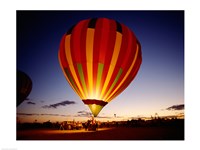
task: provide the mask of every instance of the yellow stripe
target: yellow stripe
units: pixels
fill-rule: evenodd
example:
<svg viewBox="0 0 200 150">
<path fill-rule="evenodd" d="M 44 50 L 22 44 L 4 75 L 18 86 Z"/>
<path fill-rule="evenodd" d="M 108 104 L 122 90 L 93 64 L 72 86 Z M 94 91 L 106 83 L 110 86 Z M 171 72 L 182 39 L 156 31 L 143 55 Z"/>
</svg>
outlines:
<svg viewBox="0 0 200 150">
<path fill-rule="evenodd" d="M 85 93 L 84 93 L 82 88 L 80 84 L 77 76 L 75 71 L 72 59 L 70 45 L 70 41 L 71 35 L 67 35 L 65 39 L 65 51 L 67 60 L 69 64 L 69 68 L 71 72 L 76 84 L 77 84 L 78 88 L 79 89 L 81 94 L 82 94 L 82 96 L 80 95 L 78 96 L 83 97 L 83 99 L 86 99 L 87 94 L 86 96 Z"/>
<path fill-rule="evenodd" d="M 73 86 L 69 79 L 69 77 L 67 76 L 65 71 L 63 67 L 61 62 L 60 53 L 59 53 L 58 57 L 59 55 L 58 59 L 59 57 L 59 63 L 63 72 L 64 75 L 68 82 L 72 88 L 77 94 L 78 95 L 79 95 L 81 99 L 85 99 L 84 98 L 80 93 L 81 92 L 75 89 L 77 88 L 73 87 Z"/>
<path fill-rule="evenodd" d="M 103 71 L 104 65 L 105 64 L 99 63 L 98 64 L 98 70 L 97 77 L 96 90 L 96 96 L 93 98 L 98 99 L 100 100 L 99 95 L 100 97 L 100 85 Z"/>
<path fill-rule="evenodd" d="M 88 28 L 86 38 L 86 56 L 87 66 L 88 82 L 89 86 L 88 99 L 93 98 L 93 47 L 94 33 L 94 29 Z"/>
<path fill-rule="evenodd" d="M 136 53 L 134 59 L 129 69 L 123 79 L 120 83 L 116 88 L 105 101 L 108 102 L 109 102 L 113 99 L 109 99 L 111 98 L 114 93 L 115 95 L 115 93 L 121 86 L 127 78 L 132 70 L 133 66 L 134 67 L 138 54 L 139 49 L 138 51 L 139 47 L 137 44 Z"/>
<path fill-rule="evenodd" d="M 116 39 L 115 43 L 114 50 L 111 61 L 107 76 L 102 90 L 100 98 L 104 100 L 104 96 L 106 93 L 106 89 L 108 85 L 114 70 L 115 66 L 117 62 L 118 56 L 120 51 L 122 39 L 122 34 L 117 32 L 116 35 Z"/>
</svg>

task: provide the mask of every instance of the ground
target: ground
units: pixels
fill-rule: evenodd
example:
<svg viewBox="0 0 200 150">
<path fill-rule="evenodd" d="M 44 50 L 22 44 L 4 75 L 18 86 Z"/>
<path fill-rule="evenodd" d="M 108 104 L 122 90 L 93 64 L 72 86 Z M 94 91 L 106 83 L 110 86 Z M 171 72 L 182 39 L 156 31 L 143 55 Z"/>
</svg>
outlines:
<svg viewBox="0 0 200 150">
<path fill-rule="evenodd" d="M 21 130 L 17 130 L 17 140 L 184 140 L 184 128 L 179 126 L 175 127 L 121 127 L 105 128 L 101 128 L 97 130 L 99 131 L 85 131 L 84 129 L 78 130 L 57 130 L 47 129 Z"/>
</svg>

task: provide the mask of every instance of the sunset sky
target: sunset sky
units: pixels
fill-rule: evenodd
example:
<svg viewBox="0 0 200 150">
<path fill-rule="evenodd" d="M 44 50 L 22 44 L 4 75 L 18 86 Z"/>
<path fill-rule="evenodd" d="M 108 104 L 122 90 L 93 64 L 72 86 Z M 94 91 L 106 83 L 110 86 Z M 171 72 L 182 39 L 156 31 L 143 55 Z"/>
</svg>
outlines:
<svg viewBox="0 0 200 150">
<path fill-rule="evenodd" d="M 17 11 L 17 69 L 21 70 L 29 75 L 33 83 L 33 88 L 27 100 L 17 107 L 17 116 L 20 121 L 44 121 L 81 120 L 87 120 L 90 112 L 89 108 L 85 105 L 72 89 L 65 78 L 59 64 L 58 57 L 59 44 L 62 37 L 68 30 L 71 26 L 84 19 L 99 17 L 105 17 L 113 19 L 128 26 L 134 32 L 142 47 L 142 64 L 138 73 L 133 81 L 126 90 L 102 109 L 98 116 L 97 120 L 110 120 L 114 119 L 121 120 L 126 120 L 132 117 L 150 117 L 158 113 L 159 116 L 176 115 L 182 113 L 184 108 L 184 11 L 31 11 Z M 116 113 L 116 119 L 114 116 Z"/>
</svg>

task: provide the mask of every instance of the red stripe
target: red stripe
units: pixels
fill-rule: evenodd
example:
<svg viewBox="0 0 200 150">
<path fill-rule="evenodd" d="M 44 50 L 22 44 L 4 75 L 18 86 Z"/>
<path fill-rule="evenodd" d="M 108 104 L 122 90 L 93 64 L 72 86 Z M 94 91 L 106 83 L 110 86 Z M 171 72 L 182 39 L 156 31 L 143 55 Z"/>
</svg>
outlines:
<svg viewBox="0 0 200 150">
<path fill-rule="evenodd" d="M 138 57 L 134 66 L 130 74 L 127 79 L 128 82 L 130 80 L 130 82 L 134 79 L 136 75 L 139 70 L 141 63 L 141 59 L 138 58 L 140 57 Z M 128 84 L 129 84 L 130 83 L 128 83 Z M 128 85 L 127 84 L 127 86 L 128 86 Z"/>
<path fill-rule="evenodd" d="M 111 24 L 114 24 L 114 22 L 111 23 L 111 21 L 105 18 L 103 18 L 97 25 L 97 27 L 96 27 L 99 32 L 97 34 L 101 37 L 97 43 L 100 43 L 96 46 L 100 48 L 99 49 L 100 52 L 98 57 L 99 57 L 98 61 L 103 64 L 105 63 L 106 58 L 108 58 L 108 56 L 106 54 L 109 49 L 108 47 L 110 43 L 109 40 L 110 37 L 111 39 L 110 34 L 114 32 L 115 31 L 111 32 L 111 28 L 114 27 L 112 28 L 117 28 Z M 102 21 L 102 26 L 101 24 Z"/>
<path fill-rule="evenodd" d="M 71 39 L 71 50 L 72 58 L 73 62 L 77 64 L 77 63 L 81 63 L 81 52 L 83 48 L 82 44 L 81 46 L 81 41 L 85 39 L 81 39 L 81 35 L 80 37 L 82 31 L 85 24 L 87 24 L 87 20 L 82 20 L 84 21 L 80 21 L 74 28 L 72 32 Z M 85 44 L 85 41 L 84 42 Z"/>
<path fill-rule="evenodd" d="M 93 53 L 93 62 L 97 63 L 101 62 L 102 64 L 102 61 L 99 61 L 99 56 L 104 53 L 103 48 L 102 50 L 101 46 L 105 45 L 105 40 L 101 41 L 102 38 L 104 38 L 104 36 L 102 32 L 104 31 L 102 31 L 103 27 L 102 28 L 103 24 L 103 19 L 101 18 L 102 19 L 98 19 L 96 23 L 94 38 L 94 52 L 96 53 Z"/>
<path fill-rule="evenodd" d="M 124 58 L 121 58 L 124 60 L 121 65 L 121 68 L 126 71 L 130 68 L 129 67 L 131 64 L 134 58 L 136 50 L 136 38 L 131 30 L 126 27 L 123 24 L 124 34 L 122 35 L 126 34 L 127 39 L 127 43 L 126 43 L 127 45 L 126 54 Z"/>
<path fill-rule="evenodd" d="M 61 62 L 62 68 L 64 68 L 68 67 L 68 65 L 65 53 L 65 39 L 66 35 L 64 35 L 61 40 L 60 44 L 59 57 Z"/>
<path fill-rule="evenodd" d="M 104 35 L 106 36 L 105 37 L 109 38 L 107 39 L 108 41 L 108 45 L 104 45 L 107 47 L 102 47 L 102 51 L 100 52 L 105 53 L 102 55 L 105 55 L 104 62 L 104 68 L 103 72 L 102 77 L 100 88 L 100 92 L 102 90 L 105 80 L 107 76 L 108 70 L 110 66 L 110 64 L 114 50 L 115 43 L 116 37 L 116 22 L 114 20 L 110 20 L 109 23 L 109 30 L 107 30 L 104 31 L 108 33 Z M 101 42 L 102 42 L 106 39 L 103 38 Z M 104 29 L 104 27 L 102 28 Z M 105 28 L 106 30 L 106 26 Z"/>
</svg>

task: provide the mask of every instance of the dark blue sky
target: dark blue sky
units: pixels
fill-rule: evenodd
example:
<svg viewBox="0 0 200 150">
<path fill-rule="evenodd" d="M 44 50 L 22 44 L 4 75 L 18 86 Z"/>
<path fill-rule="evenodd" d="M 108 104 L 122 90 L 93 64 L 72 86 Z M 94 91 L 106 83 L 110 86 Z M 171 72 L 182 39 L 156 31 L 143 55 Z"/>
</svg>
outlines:
<svg viewBox="0 0 200 150">
<path fill-rule="evenodd" d="M 142 53 L 143 61 L 140 69 L 135 79 L 126 90 L 110 103 L 101 111 L 100 116 L 110 116 L 115 113 L 119 115 L 128 117 L 141 115 L 146 116 L 154 115 L 155 112 L 159 112 L 162 115 L 171 114 L 172 112 L 162 110 L 173 105 L 184 104 L 184 11 L 17 11 L 17 69 L 24 71 L 30 76 L 33 82 L 33 89 L 29 96 L 31 102 L 36 103 L 33 105 L 29 105 L 25 102 L 18 107 L 18 113 L 45 113 L 66 114 L 70 116 L 76 116 L 78 111 L 90 111 L 81 101 L 79 97 L 73 91 L 66 80 L 59 65 L 58 56 L 58 51 L 61 38 L 71 26 L 84 19 L 99 17 L 105 17 L 113 19 L 128 26 L 133 31 L 140 42 L 142 47 Z M 45 109 L 41 106 L 58 103 L 65 100 L 75 101 L 74 105 L 63 106 L 56 109 Z"/>
</svg>

